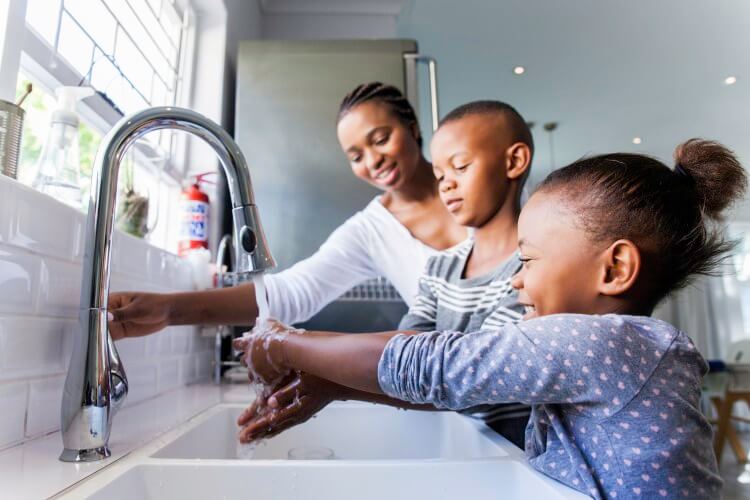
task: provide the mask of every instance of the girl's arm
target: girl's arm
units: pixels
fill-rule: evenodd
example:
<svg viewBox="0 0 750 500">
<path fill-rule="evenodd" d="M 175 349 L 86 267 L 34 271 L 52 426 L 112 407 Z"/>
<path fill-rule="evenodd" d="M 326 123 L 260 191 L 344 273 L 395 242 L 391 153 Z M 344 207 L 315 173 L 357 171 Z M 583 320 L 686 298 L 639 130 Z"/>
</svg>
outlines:
<svg viewBox="0 0 750 500">
<path fill-rule="evenodd" d="M 660 361 L 663 351 L 649 351 L 649 344 L 640 340 L 637 328 L 614 318 L 573 315 L 562 315 L 542 318 L 507 326 L 500 330 L 464 334 L 456 332 L 387 332 L 372 334 L 344 335 L 328 334 L 324 335 L 263 333 L 251 337 L 252 348 L 247 356 L 251 372 L 266 383 L 291 369 L 301 370 L 351 388 L 376 394 L 383 394 L 417 404 L 432 404 L 437 407 L 458 410 L 482 404 L 508 402 L 589 404 L 580 411 L 595 411 L 597 416 L 606 416 L 620 410 L 643 385 Z"/>
<path fill-rule="evenodd" d="M 397 334 L 415 334 L 419 332 L 403 332 L 399 331 L 364 334 L 353 334 L 325 332 L 305 332 L 301 334 L 297 331 L 275 322 L 270 322 L 270 326 L 260 330 L 256 328 L 257 333 L 252 336 L 234 340 L 235 349 L 245 352 L 245 361 L 253 377 L 271 386 L 289 372 L 294 370 L 308 373 L 352 389 L 374 394 L 383 394 L 378 383 L 378 364 L 388 341 Z"/>
</svg>

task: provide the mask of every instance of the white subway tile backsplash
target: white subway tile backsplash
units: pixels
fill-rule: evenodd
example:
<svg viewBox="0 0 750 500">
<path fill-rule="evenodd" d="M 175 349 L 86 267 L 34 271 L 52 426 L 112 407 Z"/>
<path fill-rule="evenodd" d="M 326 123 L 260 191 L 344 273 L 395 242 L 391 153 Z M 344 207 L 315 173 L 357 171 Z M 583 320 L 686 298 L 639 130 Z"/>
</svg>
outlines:
<svg viewBox="0 0 750 500">
<path fill-rule="evenodd" d="M 54 256 L 62 259 L 69 260 L 73 259 L 78 233 L 79 215 L 75 209 L 63 204 L 49 196 L 19 184 L 14 190 L 14 200 L 11 215 L 11 221 L 10 232 L 8 240 L 10 244 L 31 250 L 37 253 Z"/>
<path fill-rule="evenodd" d="M 135 277 L 148 278 L 148 257 L 150 246 L 145 241 L 126 234 L 116 230 L 113 236 L 112 255 L 112 271 L 118 273 L 126 274 Z"/>
<path fill-rule="evenodd" d="M 176 258 L 177 262 L 175 268 L 175 275 L 173 279 L 172 286 L 178 290 L 191 290 L 193 286 L 192 273 L 190 265 L 183 259 Z"/>
<path fill-rule="evenodd" d="M 168 327 L 162 332 L 154 336 L 157 340 L 157 354 L 162 357 L 172 355 L 172 340 L 174 333 L 173 327 Z"/>
<path fill-rule="evenodd" d="M 26 430 L 26 437 L 32 437 L 53 431 L 60 427 L 60 412 L 65 375 L 31 381 L 29 385 L 29 397 Z"/>
<path fill-rule="evenodd" d="M 196 364 L 192 356 L 186 356 L 180 358 L 180 385 L 186 385 L 191 383 L 196 380 Z"/>
<path fill-rule="evenodd" d="M 172 352 L 177 355 L 184 355 L 190 352 L 192 345 L 193 338 L 195 335 L 195 328 L 190 326 L 180 326 L 174 327 L 174 331 L 172 335 Z"/>
<path fill-rule="evenodd" d="M 7 447 L 23 440 L 24 436 L 25 420 L 27 404 L 28 384 L 25 382 L 0 384 L 0 414 L 0 449 Z"/>
<path fill-rule="evenodd" d="M 4 176 L 0 176 L 0 242 L 6 242 L 9 236 L 14 193 L 13 195 L 12 184 L 15 182 L 9 178 Z"/>
<path fill-rule="evenodd" d="M 64 382 L 74 344 L 81 334 L 78 320 L 84 246 L 85 215 L 49 197 L 0 175 L 0 449 L 45 434 L 58 428 L 60 407 Z M 200 339 L 194 326 L 177 326 L 152 336 L 118 341 L 117 346 L 129 379 L 129 394 L 125 404 L 131 404 L 209 375 L 211 367 L 210 339 Z M 146 242 L 116 231 L 113 237 L 111 291 L 165 292 L 192 289 L 190 266 L 177 256 L 151 246 Z"/>
<path fill-rule="evenodd" d="M 126 399 L 126 404 L 131 404 L 155 396 L 158 392 L 158 381 L 157 376 L 158 364 L 150 361 L 143 361 L 124 365 L 128 379 L 129 385 L 128 395 Z"/>
<path fill-rule="evenodd" d="M 48 318 L 7 316 L 0 318 L 0 380 L 4 380 L 58 374 L 63 373 L 67 361 L 64 357 L 66 336 L 70 328 L 70 321 Z"/>
<path fill-rule="evenodd" d="M 209 377 L 211 373 L 213 355 L 213 351 L 204 351 L 196 354 L 195 360 L 196 372 L 196 379 L 199 380 L 205 379 Z"/>
<path fill-rule="evenodd" d="M 17 314 L 32 314 L 36 306 L 41 262 L 39 257 L 33 255 L 24 250 L 5 245 L 0 245 L 0 312 L 11 312 Z"/>
<path fill-rule="evenodd" d="M 178 387 L 180 383 L 180 374 L 179 359 L 174 358 L 172 359 L 164 359 L 159 363 L 158 370 L 159 383 L 158 386 L 160 392 L 166 391 Z"/>
<path fill-rule="evenodd" d="M 143 360 L 145 358 L 147 337 L 139 337 L 137 338 L 133 338 L 123 339 L 116 342 L 116 348 L 124 365 L 127 369 L 131 363 Z"/>
<path fill-rule="evenodd" d="M 77 319 L 80 308 L 80 300 L 82 273 L 82 266 L 49 257 L 42 259 L 38 314 L 45 316 L 63 316 Z"/>
</svg>

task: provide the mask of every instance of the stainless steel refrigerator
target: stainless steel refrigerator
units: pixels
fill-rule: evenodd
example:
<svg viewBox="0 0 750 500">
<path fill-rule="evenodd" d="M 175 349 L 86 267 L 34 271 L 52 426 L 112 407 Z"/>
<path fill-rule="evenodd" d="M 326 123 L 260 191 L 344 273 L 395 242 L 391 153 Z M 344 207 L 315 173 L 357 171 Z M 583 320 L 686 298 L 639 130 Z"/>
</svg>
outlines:
<svg viewBox="0 0 750 500">
<path fill-rule="evenodd" d="M 336 117 L 339 104 L 344 95 L 361 82 L 378 81 L 395 85 L 403 91 L 418 111 L 423 131 L 429 132 L 437 120 L 437 103 L 434 61 L 418 54 L 416 41 L 411 40 L 339 40 L 333 41 L 244 41 L 240 43 L 238 56 L 235 137 L 250 165 L 255 193 L 267 238 L 278 265 L 277 272 L 314 253 L 332 231 L 371 200 L 378 192 L 354 176 L 336 138 Z M 362 285 L 322 311 L 305 327 L 346 331 L 376 331 L 395 327 L 406 308 L 402 301 L 394 300 L 390 287 L 381 281 Z M 430 75 L 421 81 L 421 97 L 430 105 L 419 107 L 418 74 Z M 422 70 L 420 62 L 428 63 Z"/>
</svg>

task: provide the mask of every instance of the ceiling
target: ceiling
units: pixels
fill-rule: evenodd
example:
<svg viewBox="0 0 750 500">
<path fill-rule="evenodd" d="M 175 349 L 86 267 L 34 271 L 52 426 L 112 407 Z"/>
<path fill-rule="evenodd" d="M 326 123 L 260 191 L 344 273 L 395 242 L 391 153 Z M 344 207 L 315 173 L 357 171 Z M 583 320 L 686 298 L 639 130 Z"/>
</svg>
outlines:
<svg viewBox="0 0 750 500">
<path fill-rule="evenodd" d="M 618 151 L 642 151 L 669 160 L 676 144 L 695 135 L 720 140 L 735 149 L 750 166 L 750 23 L 750 2 L 743 0 L 704 1 L 698 0 L 629 0 L 625 2 L 593 0 L 409 0 L 397 19 L 399 36 L 418 39 L 421 51 L 438 59 L 441 115 L 461 103 L 482 98 L 501 99 L 515 106 L 527 120 L 536 122 L 534 133 L 537 148 L 532 179 L 541 179 L 552 167 L 548 133 L 541 129 L 544 122 L 560 122 L 554 134 L 554 164 L 558 167 L 585 154 Z M 526 73 L 517 77 L 512 71 L 517 64 L 525 67 Z M 724 84 L 725 77 L 736 75 L 737 83 L 730 86 Z M 633 137 L 642 137 L 641 145 L 632 144 Z"/>
</svg>

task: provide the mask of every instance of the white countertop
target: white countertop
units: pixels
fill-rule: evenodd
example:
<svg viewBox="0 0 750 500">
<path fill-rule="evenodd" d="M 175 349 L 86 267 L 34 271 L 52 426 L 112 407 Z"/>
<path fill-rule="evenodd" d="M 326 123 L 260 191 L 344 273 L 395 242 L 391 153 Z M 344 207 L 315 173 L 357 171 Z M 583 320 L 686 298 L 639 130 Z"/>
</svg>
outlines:
<svg viewBox="0 0 750 500">
<path fill-rule="evenodd" d="M 221 402 L 249 402 L 251 396 L 247 386 L 221 386 L 200 384 L 183 387 L 122 409 L 114 418 L 110 440 L 111 457 L 97 462 L 75 464 L 58 461 L 62 448 L 62 440 L 58 431 L 6 450 L 0 454 L 0 497 L 21 500 L 47 498 L 53 496 L 121 458 L 163 433 L 181 424 L 205 410 Z"/>
</svg>

